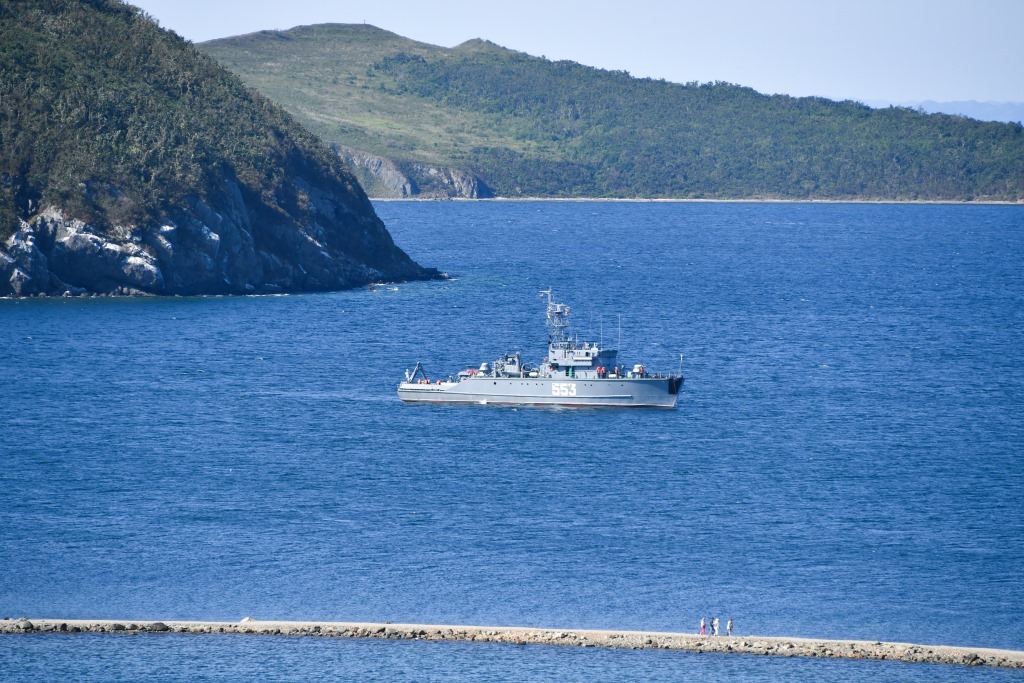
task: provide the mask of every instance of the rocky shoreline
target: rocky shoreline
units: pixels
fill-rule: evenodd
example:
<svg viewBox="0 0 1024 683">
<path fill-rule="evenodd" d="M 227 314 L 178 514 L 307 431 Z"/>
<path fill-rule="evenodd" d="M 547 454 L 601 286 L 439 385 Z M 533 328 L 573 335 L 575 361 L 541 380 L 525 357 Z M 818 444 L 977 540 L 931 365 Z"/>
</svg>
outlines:
<svg viewBox="0 0 1024 683">
<path fill-rule="evenodd" d="M 405 640 L 481 642 L 521 645 L 546 645 L 627 649 L 655 649 L 773 656 L 883 660 L 1024 669 L 1024 651 L 887 642 L 750 636 L 702 636 L 682 633 L 512 627 L 333 622 L 262 621 L 247 618 L 239 622 L 110 620 L 15 619 L 5 618 L 0 623 L 0 634 L 73 634 L 78 633 L 143 634 L 179 633 L 184 634 L 236 634 Z"/>
<path fill-rule="evenodd" d="M 290 224 L 283 218 L 276 224 L 254 222 L 237 186 L 233 211 L 225 215 L 198 201 L 190 213 L 181 212 L 177 222 L 146 230 L 136 226 L 104 228 L 65 216 L 60 209 L 50 206 L 22 225 L 6 242 L 0 242 L 0 296 L 167 295 L 271 294 L 347 289 L 382 281 L 441 279 L 437 270 L 420 267 L 396 246 L 367 201 L 341 218 L 338 200 L 321 198 L 320 214 L 335 217 L 320 224 Z"/>
</svg>

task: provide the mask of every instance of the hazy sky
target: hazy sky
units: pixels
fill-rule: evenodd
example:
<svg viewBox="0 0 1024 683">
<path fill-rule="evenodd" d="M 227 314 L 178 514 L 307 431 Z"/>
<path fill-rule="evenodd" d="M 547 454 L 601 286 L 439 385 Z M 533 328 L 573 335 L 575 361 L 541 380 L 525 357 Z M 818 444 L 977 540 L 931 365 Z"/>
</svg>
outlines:
<svg viewBox="0 0 1024 683">
<path fill-rule="evenodd" d="M 506 47 L 533 54 L 677 82 L 722 80 L 748 86 L 762 92 L 899 102 L 934 100 L 1024 101 L 1024 0 L 748 0 L 676 0 L 522 0 L 497 4 L 479 0 L 448 0 L 439 3 L 414 0 L 131 0 L 157 18 L 161 24 L 196 42 L 266 29 L 282 29 L 312 23 L 369 23 L 415 40 L 450 47 L 472 38 L 485 38 Z"/>
</svg>

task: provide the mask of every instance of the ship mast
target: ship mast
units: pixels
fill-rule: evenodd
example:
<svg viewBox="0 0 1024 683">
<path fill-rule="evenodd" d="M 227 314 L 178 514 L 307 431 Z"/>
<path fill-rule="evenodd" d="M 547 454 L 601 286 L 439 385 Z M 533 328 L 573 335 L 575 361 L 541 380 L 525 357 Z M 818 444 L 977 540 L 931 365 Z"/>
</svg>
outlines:
<svg viewBox="0 0 1024 683">
<path fill-rule="evenodd" d="M 551 288 L 540 291 L 540 295 L 547 295 L 547 303 L 546 324 L 549 330 L 549 344 L 564 343 L 566 339 L 565 333 L 569 326 L 569 321 L 570 307 L 564 304 L 556 303 L 553 299 L 553 293 Z"/>
</svg>

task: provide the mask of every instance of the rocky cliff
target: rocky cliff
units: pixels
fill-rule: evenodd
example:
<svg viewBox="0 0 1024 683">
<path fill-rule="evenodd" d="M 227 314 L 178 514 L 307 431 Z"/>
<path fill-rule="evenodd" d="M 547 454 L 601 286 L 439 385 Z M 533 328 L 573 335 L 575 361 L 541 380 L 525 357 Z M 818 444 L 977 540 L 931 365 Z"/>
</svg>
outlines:
<svg viewBox="0 0 1024 683">
<path fill-rule="evenodd" d="M 363 228 L 351 235 L 337 234 L 319 224 L 296 225 L 290 222 L 254 221 L 239 193 L 232 211 L 221 214 L 202 201 L 178 212 L 176 219 L 154 229 L 137 226 L 96 226 L 68 216 L 57 207 L 49 207 L 22 225 L 0 248 L 0 296 L 109 294 L 120 295 L 172 295 L 275 293 L 340 289 L 383 280 L 403 280 L 439 277 L 436 271 L 420 267 L 394 245 L 380 221 L 364 216 L 337 216 Z M 322 210 L 343 213 L 326 196 Z"/>
<path fill-rule="evenodd" d="M 421 267 L 396 246 L 360 186 L 339 157 L 277 107 L 246 88 L 240 81 L 175 34 L 162 30 L 140 10 L 113 0 L 9 0 L 0 5 L 0 295 L 107 293 L 130 294 L 238 294 L 341 289 L 375 281 L 438 278 L 438 271 Z"/>
<path fill-rule="evenodd" d="M 485 183 L 472 173 L 455 168 L 411 162 L 398 163 L 391 159 L 333 143 L 331 147 L 349 167 L 370 196 L 381 198 L 416 198 L 429 199 L 452 198 L 479 199 L 493 197 L 493 193 Z"/>
</svg>

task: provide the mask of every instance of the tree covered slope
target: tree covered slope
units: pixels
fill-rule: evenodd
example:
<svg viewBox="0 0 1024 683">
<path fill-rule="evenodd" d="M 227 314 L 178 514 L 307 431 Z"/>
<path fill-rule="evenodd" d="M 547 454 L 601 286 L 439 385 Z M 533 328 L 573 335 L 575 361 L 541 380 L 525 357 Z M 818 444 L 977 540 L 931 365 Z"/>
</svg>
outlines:
<svg viewBox="0 0 1024 683">
<path fill-rule="evenodd" d="M 406 170 L 417 164 L 436 164 L 475 173 L 498 196 L 780 198 L 927 200 L 1021 200 L 1024 196 L 1024 130 L 1020 125 L 979 122 L 964 117 L 922 113 L 905 108 L 873 109 L 858 103 L 760 94 L 749 88 L 724 83 L 676 84 L 539 58 L 476 40 L 448 49 L 420 43 L 365 25 L 316 25 L 284 31 L 268 31 L 204 43 L 200 47 L 292 113 L 326 141 L 385 157 Z"/>
<path fill-rule="evenodd" d="M 252 90 L 194 46 L 160 27 L 136 8 L 114 0 L 5 0 L 0 6 L 0 294 L 51 293 L 61 291 L 137 291 L 153 293 L 188 293 L 317 290 L 353 286 L 377 279 L 431 277 L 434 273 L 418 266 L 395 245 L 358 184 L 336 155 L 278 106 Z"/>
</svg>

